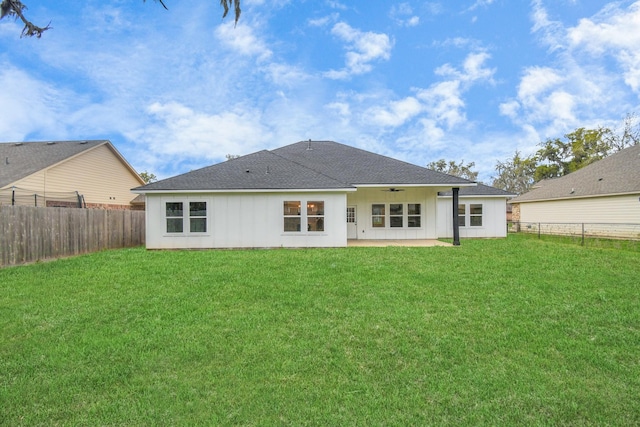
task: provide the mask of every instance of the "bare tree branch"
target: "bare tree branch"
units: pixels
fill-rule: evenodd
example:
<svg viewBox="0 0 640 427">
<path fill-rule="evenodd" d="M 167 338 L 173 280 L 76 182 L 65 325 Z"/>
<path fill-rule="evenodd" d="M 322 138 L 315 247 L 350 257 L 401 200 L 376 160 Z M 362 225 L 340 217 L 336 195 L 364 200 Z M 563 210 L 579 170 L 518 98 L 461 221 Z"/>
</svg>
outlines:
<svg viewBox="0 0 640 427">
<path fill-rule="evenodd" d="M 26 18 L 23 12 L 27 7 L 19 0 L 2 0 L 0 4 L 0 19 L 7 17 L 19 18 L 25 24 L 20 37 L 34 37 L 41 38 L 43 32 L 52 28 L 49 23 L 44 27 L 40 27 L 34 24 Z M 223 19 L 228 15 L 230 8 L 233 7 L 235 15 L 235 23 L 236 26 L 241 14 L 241 10 L 240 6 L 241 0 L 220 0 L 220 3 L 224 10 L 223 15 Z M 168 8 L 164 2 L 164 0 L 153 0 L 159 2 L 168 11 Z"/>
<path fill-rule="evenodd" d="M 51 28 L 50 23 L 44 27 L 40 27 L 27 20 L 23 13 L 23 11 L 28 8 L 18 0 L 3 0 L 0 6 L 0 20 L 6 16 L 12 16 L 21 20 L 25 24 L 20 37 L 31 37 L 35 36 L 39 39 L 41 37 L 43 32 Z"/>
<path fill-rule="evenodd" d="M 224 10 L 223 16 L 222 17 L 223 19 L 227 16 L 231 6 L 233 6 L 235 10 L 234 9 L 235 17 L 235 25 L 237 25 L 237 23 L 240 17 L 241 13 L 240 4 L 240 0 L 220 0 L 220 3 Z"/>
</svg>

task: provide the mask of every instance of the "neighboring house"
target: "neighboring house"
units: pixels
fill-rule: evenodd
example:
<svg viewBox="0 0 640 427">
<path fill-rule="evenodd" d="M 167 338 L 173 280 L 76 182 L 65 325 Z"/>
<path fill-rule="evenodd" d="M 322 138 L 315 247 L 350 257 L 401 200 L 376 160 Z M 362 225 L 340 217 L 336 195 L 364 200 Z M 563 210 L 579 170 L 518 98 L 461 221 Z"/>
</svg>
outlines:
<svg viewBox="0 0 640 427">
<path fill-rule="evenodd" d="M 477 187 L 462 187 L 459 192 L 458 212 L 460 237 L 469 238 L 506 237 L 507 233 L 507 216 L 508 212 L 507 199 L 514 197 L 516 195 L 500 189 L 477 183 Z M 452 191 L 438 193 L 438 237 L 453 237 Z"/>
<path fill-rule="evenodd" d="M 513 206 L 513 221 L 523 223 L 587 223 L 636 224 L 640 223 L 640 144 L 627 148 L 560 178 L 546 180 L 540 183 L 532 190 L 517 197 L 510 201 Z"/>
<path fill-rule="evenodd" d="M 15 205 L 78 207 L 109 209 L 133 209 L 131 201 L 137 196 L 129 190 L 144 183 L 137 173 L 108 140 L 94 140 L 92 141 L 65 141 L 0 143 L 0 204 Z"/>
<path fill-rule="evenodd" d="M 133 189 L 135 193 L 146 194 L 147 247 L 151 249 L 170 248 L 298 247 L 346 247 L 348 239 L 438 239 L 438 192 L 475 186 L 474 182 L 331 141 L 304 141 L 269 151 L 261 151 Z"/>
</svg>

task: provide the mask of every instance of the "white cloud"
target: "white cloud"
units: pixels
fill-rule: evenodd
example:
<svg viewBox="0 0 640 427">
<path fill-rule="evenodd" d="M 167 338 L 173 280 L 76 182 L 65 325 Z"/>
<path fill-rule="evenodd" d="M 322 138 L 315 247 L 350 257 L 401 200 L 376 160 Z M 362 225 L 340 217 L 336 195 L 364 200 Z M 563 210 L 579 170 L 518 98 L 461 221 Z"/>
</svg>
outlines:
<svg viewBox="0 0 640 427">
<path fill-rule="evenodd" d="M 409 120 L 413 118 L 421 112 L 423 108 L 420 102 L 415 97 L 408 97 L 402 100 L 390 102 L 389 104 L 384 107 L 378 106 L 368 109 L 365 114 L 372 123 L 376 125 L 386 127 L 386 126 L 395 127 L 403 125 Z"/>
<path fill-rule="evenodd" d="M 172 160 L 177 158 L 192 165 L 192 167 L 199 167 L 223 159 L 226 154 L 247 154 L 264 146 L 265 138 L 269 138 L 269 131 L 261 125 L 261 113 L 249 109 L 211 114 L 202 113 L 177 102 L 162 103 L 156 102 L 148 106 L 147 112 L 150 123 L 142 129 L 131 132 L 128 137 L 139 144 L 142 157 L 145 151 L 153 153 L 144 159 L 145 167 L 166 166 L 169 171 L 175 173 L 178 165 L 172 164 Z"/>
<path fill-rule="evenodd" d="M 0 123 L 0 133 L 5 141 L 22 141 L 30 134 L 40 132 L 63 138 L 67 135 L 66 124 L 65 105 L 59 101 L 66 99 L 69 95 L 51 85 L 36 79 L 25 72 L 3 63 L 0 69 L 0 109 L 2 116 Z"/>
<path fill-rule="evenodd" d="M 392 6 L 389 14 L 392 19 L 399 25 L 408 27 L 412 27 L 417 26 L 420 22 L 419 16 L 415 15 L 411 6 L 407 3 L 400 3 Z"/>
<path fill-rule="evenodd" d="M 590 19 L 582 19 L 577 26 L 567 29 L 567 36 L 570 47 L 596 58 L 606 55 L 613 57 L 619 64 L 623 72 L 625 82 L 635 93 L 640 93 L 640 38 L 640 2 L 636 2 L 627 9 L 620 9 L 617 4 L 612 4 L 605 8 L 602 12 Z"/>
<path fill-rule="evenodd" d="M 624 10 L 619 2 L 609 4 L 591 18 L 582 18 L 575 27 L 565 27 L 561 22 L 551 19 L 541 0 L 534 0 L 532 4 L 532 31 L 540 35 L 540 40 L 549 50 L 552 60 L 548 66 L 529 67 L 524 69 L 515 98 L 504 100 L 500 107 L 500 112 L 522 127 L 536 125 L 543 135 L 561 135 L 579 126 L 601 123 L 608 120 L 612 114 L 622 116 L 638 107 L 628 97 L 629 89 L 639 95 L 640 91 L 640 41 L 640 2 L 635 2 Z M 611 62 L 608 58 L 614 58 L 615 62 Z"/>
<path fill-rule="evenodd" d="M 257 57 L 259 61 L 264 61 L 270 58 L 273 53 L 267 46 L 255 33 L 253 28 L 240 22 L 236 27 L 233 22 L 229 22 L 222 25 L 216 26 L 215 33 L 219 40 L 228 46 L 234 53 L 253 57 Z"/>
<path fill-rule="evenodd" d="M 343 22 L 336 23 L 331 31 L 333 35 L 346 42 L 347 53 L 345 55 L 346 61 L 345 68 L 341 70 L 331 70 L 324 75 L 331 79 L 343 79 L 353 75 L 363 74 L 371 71 L 372 67 L 371 63 L 377 60 L 388 60 L 391 55 L 391 51 L 393 44 L 388 35 L 381 33 L 365 32 L 355 29 Z"/>
</svg>

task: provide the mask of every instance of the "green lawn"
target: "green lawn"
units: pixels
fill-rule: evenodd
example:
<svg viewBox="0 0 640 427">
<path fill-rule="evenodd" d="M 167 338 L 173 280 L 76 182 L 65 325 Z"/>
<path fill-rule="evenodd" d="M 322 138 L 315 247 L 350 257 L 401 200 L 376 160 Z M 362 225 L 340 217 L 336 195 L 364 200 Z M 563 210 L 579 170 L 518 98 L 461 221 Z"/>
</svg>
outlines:
<svg viewBox="0 0 640 427">
<path fill-rule="evenodd" d="M 566 245 L 516 235 L 503 240 L 464 240 L 461 247 L 308 249 L 304 250 L 172 251 L 118 250 L 21 267 L 0 269 L 0 425 L 237 425 L 250 426 L 293 425 L 342 426 L 437 425 L 640 425 L 640 260 L 637 252 Z"/>
</svg>

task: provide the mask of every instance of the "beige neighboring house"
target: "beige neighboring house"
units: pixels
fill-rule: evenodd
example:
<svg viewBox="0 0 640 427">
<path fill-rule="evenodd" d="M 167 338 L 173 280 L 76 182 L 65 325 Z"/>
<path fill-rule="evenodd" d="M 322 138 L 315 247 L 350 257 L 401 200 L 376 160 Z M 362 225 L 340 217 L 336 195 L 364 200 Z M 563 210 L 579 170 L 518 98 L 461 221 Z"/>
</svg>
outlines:
<svg viewBox="0 0 640 427">
<path fill-rule="evenodd" d="M 511 200 L 513 221 L 523 223 L 578 223 L 601 224 L 640 224 L 640 144 L 620 151 L 581 169 L 559 178 L 543 181 L 532 190 Z"/>
<path fill-rule="evenodd" d="M 129 190 L 145 183 L 134 169 L 108 140 L 78 141 L 18 142 L 0 143 L 0 205 L 22 205 L 56 207 L 80 207 L 104 209 L 144 209 L 144 205 L 131 203 L 137 195 Z"/>
</svg>

